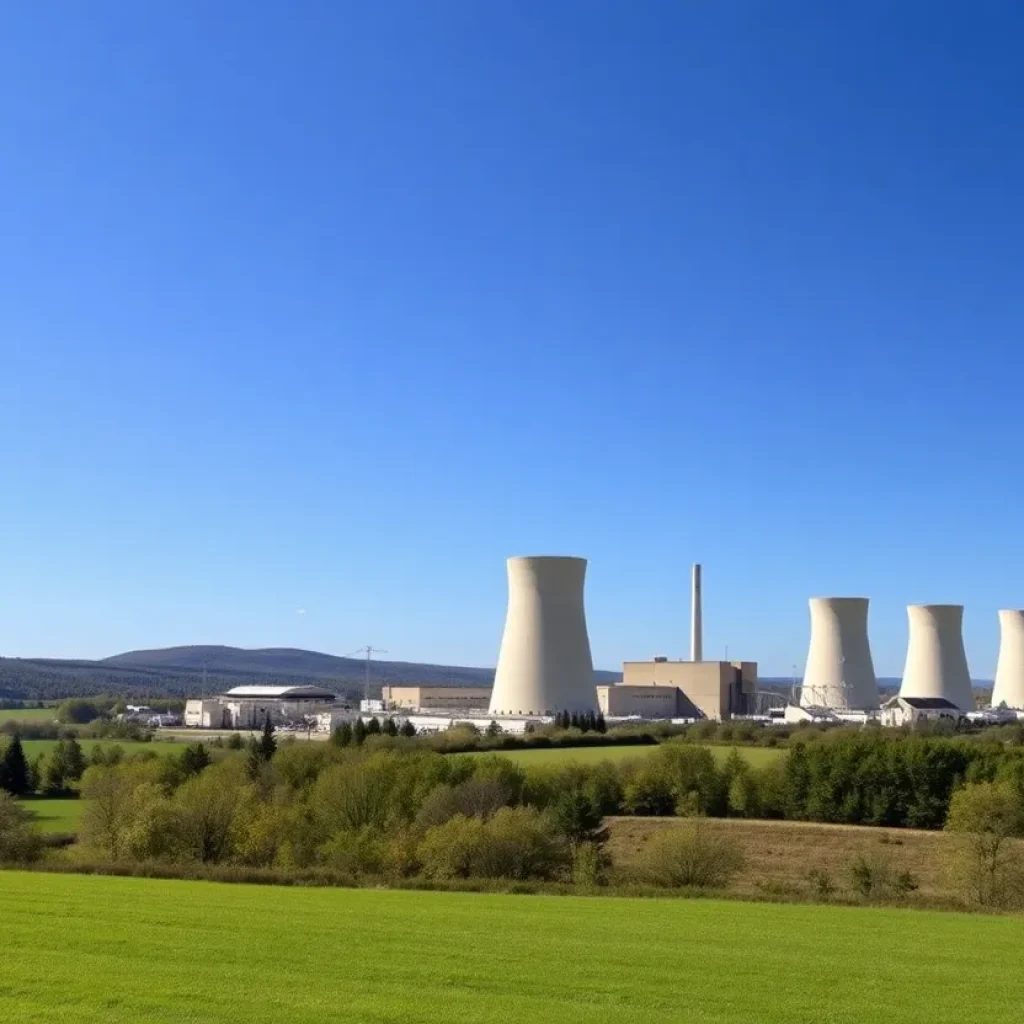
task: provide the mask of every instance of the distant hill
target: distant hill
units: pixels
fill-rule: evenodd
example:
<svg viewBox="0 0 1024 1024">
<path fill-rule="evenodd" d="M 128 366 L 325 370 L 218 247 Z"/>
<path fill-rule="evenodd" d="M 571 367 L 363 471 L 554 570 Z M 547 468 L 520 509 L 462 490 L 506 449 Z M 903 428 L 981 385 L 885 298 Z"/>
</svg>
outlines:
<svg viewBox="0 0 1024 1024">
<path fill-rule="evenodd" d="M 245 649 L 212 645 L 130 651 L 97 661 L 0 658 L 0 698 L 31 700 L 102 693 L 127 696 L 192 696 L 207 692 L 220 692 L 243 683 L 299 683 L 315 680 L 353 698 L 362 694 L 365 672 L 365 660 L 289 648 Z M 382 684 L 477 686 L 492 684 L 495 670 L 488 668 L 438 665 L 374 660 L 371 665 L 371 694 L 378 694 Z M 621 672 L 596 671 L 594 676 L 599 684 L 621 679 Z"/>
</svg>

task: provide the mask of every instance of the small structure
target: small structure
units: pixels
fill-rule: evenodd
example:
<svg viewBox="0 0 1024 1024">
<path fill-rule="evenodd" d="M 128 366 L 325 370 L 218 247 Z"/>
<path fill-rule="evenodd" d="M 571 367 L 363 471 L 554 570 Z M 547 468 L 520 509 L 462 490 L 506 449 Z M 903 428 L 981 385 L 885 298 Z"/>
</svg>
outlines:
<svg viewBox="0 0 1024 1024">
<path fill-rule="evenodd" d="M 957 704 L 947 698 L 941 697 L 928 697 L 896 696 L 887 701 L 881 709 L 880 720 L 882 725 L 891 727 L 912 726 L 923 720 L 933 721 L 945 719 L 956 723 L 965 715 Z"/>
</svg>

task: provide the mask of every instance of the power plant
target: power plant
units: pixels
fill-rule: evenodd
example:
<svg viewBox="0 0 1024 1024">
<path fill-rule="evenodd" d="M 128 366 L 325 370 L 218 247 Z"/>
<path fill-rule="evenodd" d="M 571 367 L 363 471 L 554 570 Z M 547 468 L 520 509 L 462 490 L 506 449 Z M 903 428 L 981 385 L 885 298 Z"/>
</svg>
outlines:
<svg viewBox="0 0 1024 1024">
<path fill-rule="evenodd" d="M 550 715 L 564 711 L 597 713 L 598 707 L 591 653 L 584 609 L 585 558 L 553 556 L 528 556 L 507 559 L 508 607 L 489 710 L 490 715 Z"/>
<path fill-rule="evenodd" d="M 999 610 L 1000 634 L 1000 645 L 991 705 L 997 707 L 1003 704 L 1010 709 L 1024 709 L 1024 610 L 1014 609 Z"/>
<path fill-rule="evenodd" d="M 963 605 L 934 604 L 934 605 L 908 605 L 909 638 L 906 660 L 899 696 L 903 698 L 928 698 L 945 699 L 964 712 L 973 710 L 975 706 L 973 692 L 962 635 Z"/>
<path fill-rule="evenodd" d="M 801 693 L 801 705 L 805 707 L 823 707 L 840 710 L 870 711 L 879 708 L 878 687 L 868 639 L 868 599 L 860 597 L 820 597 L 809 600 L 811 627 L 810 643 Z"/>
</svg>

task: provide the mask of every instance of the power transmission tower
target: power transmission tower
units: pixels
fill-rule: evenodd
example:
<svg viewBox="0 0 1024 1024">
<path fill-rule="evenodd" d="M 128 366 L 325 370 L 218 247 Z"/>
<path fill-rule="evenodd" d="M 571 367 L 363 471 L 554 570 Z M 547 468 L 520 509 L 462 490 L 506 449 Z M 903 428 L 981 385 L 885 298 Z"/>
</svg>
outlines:
<svg viewBox="0 0 1024 1024">
<path fill-rule="evenodd" d="M 375 648 L 371 645 L 367 645 L 350 652 L 344 657 L 350 657 L 356 654 L 365 654 L 364 698 L 364 700 L 369 701 L 369 689 L 372 653 L 388 653 L 387 650 Z"/>
</svg>

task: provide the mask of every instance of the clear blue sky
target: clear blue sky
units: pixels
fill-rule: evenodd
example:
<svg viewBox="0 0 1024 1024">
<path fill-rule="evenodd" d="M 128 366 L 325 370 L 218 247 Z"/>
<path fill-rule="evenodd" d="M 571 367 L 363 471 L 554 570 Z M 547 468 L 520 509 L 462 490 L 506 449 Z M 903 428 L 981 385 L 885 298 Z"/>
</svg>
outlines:
<svg viewBox="0 0 1024 1024">
<path fill-rule="evenodd" d="M 0 7 L 0 654 L 98 657 L 133 647 L 193 643 L 300 646 L 340 653 L 369 642 L 402 659 L 493 665 L 503 624 L 507 554 L 570 553 L 589 557 L 588 616 L 596 664 L 686 651 L 689 562 L 706 565 L 706 654 L 758 659 L 764 674 L 786 674 L 805 659 L 809 595 L 870 595 L 871 638 L 880 675 L 902 670 L 908 601 L 964 602 L 972 674 L 992 677 L 999 607 L 1024 605 L 1024 133 L 1024 7 L 1018 3 L 467 0 L 64 2 Z"/>
</svg>

